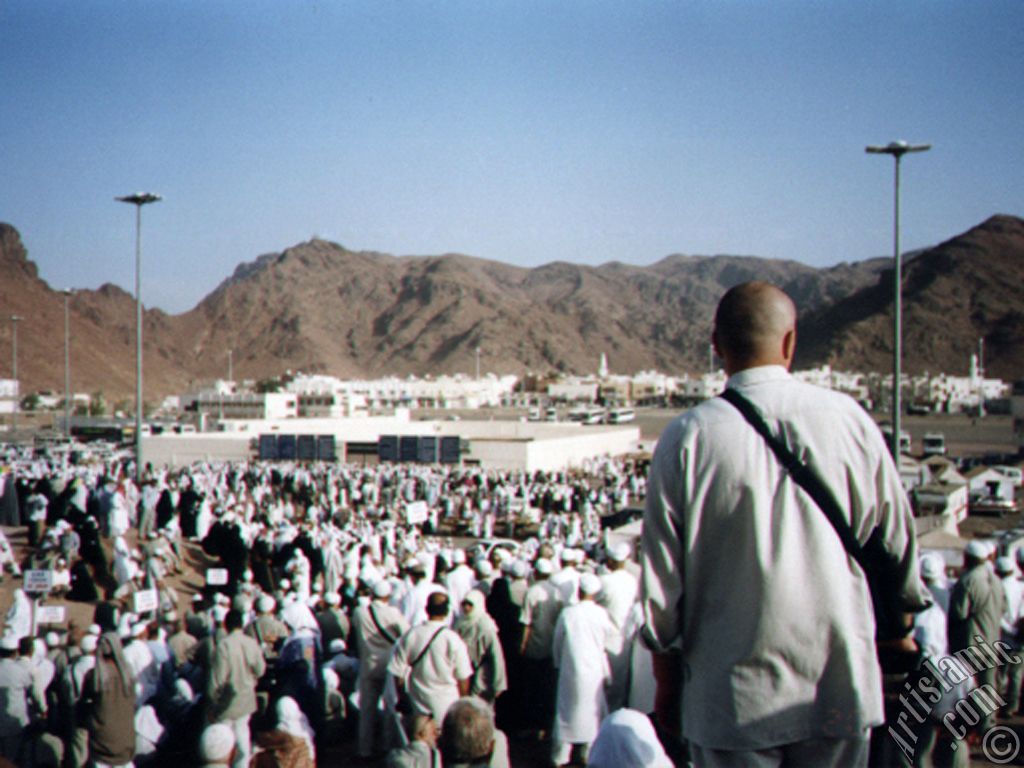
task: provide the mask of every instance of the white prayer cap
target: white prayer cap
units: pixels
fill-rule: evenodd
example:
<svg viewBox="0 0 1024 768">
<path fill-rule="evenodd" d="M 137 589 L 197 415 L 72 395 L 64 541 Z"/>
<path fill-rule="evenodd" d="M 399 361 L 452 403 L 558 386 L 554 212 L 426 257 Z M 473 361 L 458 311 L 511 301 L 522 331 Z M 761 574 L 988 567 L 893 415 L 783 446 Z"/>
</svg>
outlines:
<svg viewBox="0 0 1024 768">
<path fill-rule="evenodd" d="M 589 573 L 585 573 L 580 576 L 579 589 L 581 594 L 591 596 L 597 595 L 602 590 L 602 585 L 600 580 L 596 575 Z"/>
<path fill-rule="evenodd" d="M 220 723 L 205 727 L 200 740 L 200 756 L 206 762 L 221 761 L 229 756 L 234 748 L 236 742 L 233 730 L 227 725 Z"/>
<path fill-rule="evenodd" d="M 404 567 L 406 570 L 415 572 L 417 571 L 421 572 L 425 572 L 424 566 L 418 559 L 414 558 L 409 558 L 404 562 Z"/>
<path fill-rule="evenodd" d="M 965 548 L 965 553 L 969 556 L 980 559 L 986 559 L 990 554 L 989 546 L 985 542 L 978 540 L 971 540 Z"/>
<path fill-rule="evenodd" d="M 534 569 L 538 574 L 547 575 L 552 575 L 554 568 L 552 562 L 546 558 L 539 558 L 534 564 Z"/>
<path fill-rule="evenodd" d="M 380 580 L 373 586 L 373 593 L 375 597 L 383 599 L 391 596 L 393 588 L 390 582 L 386 580 Z"/>
<path fill-rule="evenodd" d="M 257 607 L 260 612 L 265 613 L 272 612 L 276 606 L 276 600 L 270 595 L 262 595 L 257 602 Z"/>
<path fill-rule="evenodd" d="M 102 629 L 99 624 L 95 623 L 90 625 L 87 631 L 89 635 L 98 637 L 102 633 Z"/>
<path fill-rule="evenodd" d="M 91 634 L 86 634 L 81 640 L 79 645 L 84 654 L 93 653 L 96 651 L 98 644 L 98 636 Z"/>
<path fill-rule="evenodd" d="M 282 592 L 287 592 L 291 587 L 291 583 L 289 579 L 280 579 L 279 586 Z"/>
<path fill-rule="evenodd" d="M 329 653 L 333 655 L 337 654 L 342 653 L 346 650 L 346 645 L 343 639 L 338 638 L 331 641 L 329 645 Z"/>
<path fill-rule="evenodd" d="M 477 573 L 482 579 L 493 575 L 494 567 L 488 560 L 479 560 L 475 565 L 475 569 Z"/>
<path fill-rule="evenodd" d="M 212 615 L 215 621 L 219 623 L 224 621 L 226 617 L 228 612 L 228 608 L 222 605 L 216 605 L 212 610 Z"/>
<path fill-rule="evenodd" d="M 1004 557 L 998 557 L 995 563 L 996 572 L 1003 574 L 1008 574 L 1016 572 L 1016 567 L 1011 557 L 1002 556 Z"/>
<path fill-rule="evenodd" d="M 498 560 L 499 563 L 511 558 L 511 554 L 503 548 L 498 547 L 492 550 L 491 557 Z"/>
<path fill-rule="evenodd" d="M 217 605 L 222 605 L 226 606 L 230 605 L 230 599 L 225 594 L 221 593 L 216 593 L 214 600 Z"/>
<path fill-rule="evenodd" d="M 48 647 L 53 648 L 57 647 L 60 643 L 60 639 L 56 632 L 52 632 L 47 633 L 45 637 L 45 641 Z"/>
<path fill-rule="evenodd" d="M 577 550 L 570 548 L 566 548 L 561 553 L 560 558 L 562 562 L 567 564 L 577 562 L 579 559 Z"/>
<path fill-rule="evenodd" d="M 461 549 L 455 549 L 452 554 L 452 563 L 457 565 L 466 563 L 466 554 L 465 550 Z"/>
<path fill-rule="evenodd" d="M 325 596 L 325 600 L 328 605 L 333 607 L 340 605 L 341 599 L 337 592 L 330 592 Z"/>
<path fill-rule="evenodd" d="M 511 575 L 518 579 L 525 578 L 528 572 L 528 567 L 526 563 L 518 559 L 513 561 L 510 567 Z"/>
<path fill-rule="evenodd" d="M 201 594 L 197 593 L 193 595 L 191 599 L 193 603 L 200 602 L 203 600 L 203 596 Z"/>
<path fill-rule="evenodd" d="M 608 552 L 608 558 L 613 561 L 618 562 L 624 562 L 629 559 L 631 552 L 629 544 L 625 542 L 619 542 L 611 547 Z"/>
<path fill-rule="evenodd" d="M 673 764 L 664 751 L 648 717 L 634 710 L 621 708 L 602 721 L 598 735 L 591 748 L 587 764 L 591 768 L 672 768 Z"/>
<path fill-rule="evenodd" d="M 944 571 L 943 560 L 939 556 L 932 554 L 926 554 L 920 558 L 920 571 L 923 578 L 928 581 L 934 581 L 941 577 Z"/>
<path fill-rule="evenodd" d="M 0 638 L 0 650 L 9 651 L 17 651 L 19 646 L 18 638 L 14 635 L 6 634 Z"/>
<path fill-rule="evenodd" d="M 138 622 L 132 626 L 131 631 L 132 637 L 140 637 L 147 629 L 147 625 L 143 622 Z"/>
</svg>

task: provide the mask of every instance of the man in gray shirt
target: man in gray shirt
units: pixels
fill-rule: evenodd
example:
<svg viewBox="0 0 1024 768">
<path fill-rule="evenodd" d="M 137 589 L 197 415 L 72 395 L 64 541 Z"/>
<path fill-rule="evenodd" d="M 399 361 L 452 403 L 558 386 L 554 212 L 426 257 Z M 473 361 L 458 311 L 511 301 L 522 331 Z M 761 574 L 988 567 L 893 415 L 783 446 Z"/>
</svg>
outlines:
<svg viewBox="0 0 1024 768">
<path fill-rule="evenodd" d="M 652 462 L 642 540 L 644 639 L 656 654 L 657 707 L 662 725 L 689 740 L 697 766 L 752 765 L 864 766 L 867 762 L 869 729 L 883 722 L 881 673 L 876 655 L 871 596 L 865 576 L 816 502 L 791 478 L 765 440 L 731 403 L 716 397 L 678 417 L 662 433 Z M 902 581 L 888 585 L 903 611 L 919 610 L 929 603 L 918 573 L 913 521 L 899 474 L 876 425 L 857 403 L 843 394 L 801 383 L 789 374 L 796 343 L 796 309 L 788 296 L 770 283 L 739 284 L 724 295 L 716 312 L 713 341 L 729 377 L 727 386 L 745 396 L 777 436 L 832 490 L 861 546 L 877 530 L 888 558 L 901 565 Z"/>
</svg>

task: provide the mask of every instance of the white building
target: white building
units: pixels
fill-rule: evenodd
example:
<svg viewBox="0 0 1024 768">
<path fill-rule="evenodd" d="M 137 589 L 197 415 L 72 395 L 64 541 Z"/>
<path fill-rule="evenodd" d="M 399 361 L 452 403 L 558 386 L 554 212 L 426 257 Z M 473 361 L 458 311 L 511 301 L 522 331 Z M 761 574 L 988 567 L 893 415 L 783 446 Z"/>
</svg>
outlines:
<svg viewBox="0 0 1024 768">
<path fill-rule="evenodd" d="M 0 414 L 13 414 L 18 410 L 19 396 L 19 384 L 18 380 L 12 379 L 0 379 Z"/>
<path fill-rule="evenodd" d="M 561 422 L 555 424 L 512 421 L 411 421 L 407 411 L 400 410 L 394 416 L 341 419 L 280 419 L 236 420 L 224 423 L 222 432 L 185 435 L 166 434 L 144 438 L 143 449 L 145 457 L 156 466 L 184 466 L 195 461 L 247 460 L 255 456 L 257 440 L 262 434 L 334 435 L 338 460 L 376 460 L 376 456 L 352 455 L 356 447 L 362 450 L 377 443 L 382 436 L 411 436 L 458 437 L 462 446 L 461 463 L 489 469 L 533 471 L 559 471 L 581 466 L 596 459 L 619 456 L 635 452 L 639 446 L 640 430 L 634 426 L 586 426 Z"/>
</svg>

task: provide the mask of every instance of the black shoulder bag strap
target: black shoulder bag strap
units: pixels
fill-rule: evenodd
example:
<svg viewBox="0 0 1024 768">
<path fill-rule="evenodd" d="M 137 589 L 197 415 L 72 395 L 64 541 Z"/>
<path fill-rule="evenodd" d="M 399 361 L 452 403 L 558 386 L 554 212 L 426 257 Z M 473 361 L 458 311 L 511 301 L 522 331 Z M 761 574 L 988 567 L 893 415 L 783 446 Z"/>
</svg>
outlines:
<svg viewBox="0 0 1024 768">
<path fill-rule="evenodd" d="M 720 396 L 736 408 L 765 441 L 790 476 L 816 503 L 830 523 L 847 551 L 864 571 L 868 570 L 863 549 L 846 521 L 840 506 L 831 491 L 818 476 L 791 451 L 784 441 L 774 435 L 761 415 L 749 400 L 734 389 L 726 389 Z"/>
<path fill-rule="evenodd" d="M 443 624 L 433 635 L 425 646 L 417 656 L 410 664 L 410 669 L 415 668 L 426 655 L 436 639 L 446 628 Z"/>
<path fill-rule="evenodd" d="M 397 639 L 382 626 L 375 612 L 372 602 L 368 607 L 368 611 L 375 626 L 378 631 L 389 643 L 394 644 Z"/>
<path fill-rule="evenodd" d="M 866 545 L 862 546 L 847 521 L 840 505 L 830 489 L 813 470 L 798 458 L 782 439 L 773 434 L 764 419 L 751 402 L 734 389 L 727 388 L 720 396 L 736 408 L 765 441 L 792 479 L 813 499 L 833 528 L 846 550 L 854 559 L 865 575 L 871 594 L 876 620 L 876 639 L 882 641 L 904 637 L 907 633 L 891 573 L 895 565 L 894 559 L 885 552 L 880 529 L 875 529 Z"/>
</svg>

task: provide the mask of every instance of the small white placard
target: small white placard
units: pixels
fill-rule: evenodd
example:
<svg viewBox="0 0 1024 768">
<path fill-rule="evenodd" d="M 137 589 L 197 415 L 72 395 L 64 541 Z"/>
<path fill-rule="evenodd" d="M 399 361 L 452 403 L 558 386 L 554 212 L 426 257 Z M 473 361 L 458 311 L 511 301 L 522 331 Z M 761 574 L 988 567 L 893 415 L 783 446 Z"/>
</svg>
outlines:
<svg viewBox="0 0 1024 768">
<path fill-rule="evenodd" d="M 36 613 L 36 624 L 63 624 L 66 620 L 66 610 L 65 606 L 38 606 Z"/>
<path fill-rule="evenodd" d="M 154 612 L 158 609 L 159 603 L 158 593 L 156 589 L 147 589 L 138 591 L 133 594 L 133 602 L 134 612 L 139 614 L 143 613 Z"/>
<path fill-rule="evenodd" d="M 428 517 L 428 506 L 425 501 L 421 500 L 406 504 L 406 518 L 408 524 L 419 524 L 427 521 Z"/>
<path fill-rule="evenodd" d="M 45 593 L 51 591 L 53 584 L 53 570 L 28 570 L 24 572 L 23 585 L 24 591 L 30 593 Z"/>
<path fill-rule="evenodd" d="M 206 570 L 206 584 L 210 586 L 222 586 L 228 583 L 229 574 L 227 569 L 221 568 L 212 568 Z"/>
</svg>

